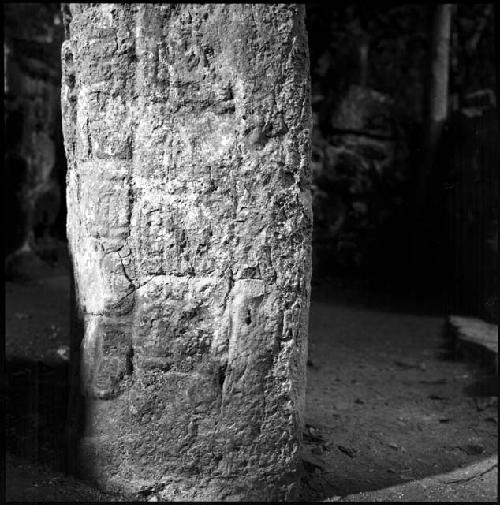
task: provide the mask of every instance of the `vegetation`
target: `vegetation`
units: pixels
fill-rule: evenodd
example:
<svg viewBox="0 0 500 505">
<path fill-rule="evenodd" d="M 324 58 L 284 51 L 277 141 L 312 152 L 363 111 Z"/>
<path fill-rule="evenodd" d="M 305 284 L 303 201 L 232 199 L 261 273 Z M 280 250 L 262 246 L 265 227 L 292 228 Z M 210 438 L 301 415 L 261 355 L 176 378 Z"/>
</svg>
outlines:
<svg viewBox="0 0 500 505">
<path fill-rule="evenodd" d="M 339 5 L 309 4 L 307 10 L 313 93 L 313 109 L 315 124 L 313 140 L 313 181 L 315 220 L 316 272 L 329 270 L 336 274 L 350 269 L 357 272 L 375 271 L 399 275 L 408 269 L 410 262 L 401 258 L 411 257 L 412 239 L 408 229 L 414 226 L 417 179 L 419 172 L 429 163 L 424 151 L 428 145 L 426 107 L 430 86 L 432 15 L 436 6 L 421 4 L 370 4 L 347 3 Z M 451 6 L 450 63 L 448 101 L 451 112 L 473 107 L 486 108 L 495 104 L 495 70 L 493 8 L 491 4 L 460 4 Z M 350 118 L 344 113 L 350 109 Z M 321 260 L 322 250 L 326 260 Z"/>
</svg>

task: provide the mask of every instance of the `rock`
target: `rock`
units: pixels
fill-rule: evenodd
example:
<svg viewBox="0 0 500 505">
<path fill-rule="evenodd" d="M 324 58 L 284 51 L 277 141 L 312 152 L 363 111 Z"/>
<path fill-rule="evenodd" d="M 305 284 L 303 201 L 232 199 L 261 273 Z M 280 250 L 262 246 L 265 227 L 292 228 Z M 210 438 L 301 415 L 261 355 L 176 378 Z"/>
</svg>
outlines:
<svg viewBox="0 0 500 505">
<path fill-rule="evenodd" d="M 133 497 L 142 489 L 153 490 L 159 500 L 291 500 L 298 485 L 305 389 L 312 219 L 309 181 L 310 91 L 304 7 L 295 5 L 65 4 L 67 40 L 63 43 L 63 124 L 68 162 L 68 235 L 75 276 L 78 323 L 83 328 L 81 383 L 89 421 L 79 448 L 80 472 L 110 491 L 116 489 Z"/>
</svg>

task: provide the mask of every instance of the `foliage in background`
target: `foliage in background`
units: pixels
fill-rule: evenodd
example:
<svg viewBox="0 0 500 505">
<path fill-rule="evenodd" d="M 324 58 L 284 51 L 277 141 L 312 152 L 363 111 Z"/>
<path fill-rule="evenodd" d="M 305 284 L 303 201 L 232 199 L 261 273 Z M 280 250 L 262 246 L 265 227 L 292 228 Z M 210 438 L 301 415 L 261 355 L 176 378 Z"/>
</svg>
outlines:
<svg viewBox="0 0 500 505">
<path fill-rule="evenodd" d="M 307 4 L 307 20 L 312 73 L 314 126 L 313 139 L 313 189 L 315 274 L 373 270 L 399 275 L 405 271 L 405 257 L 410 246 L 408 230 L 413 180 L 421 159 L 420 146 L 423 130 L 423 113 L 425 86 L 427 74 L 427 50 L 430 7 L 424 4 L 322 4 Z M 450 89 L 452 109 L 463 108 L 473 101 L 494 103 L 495 69 L 493 13 L 491 4 L 459 5 L 453 9 Z"/>
<path fill-rule="evenodd" d="M 452 19 L 451 80 L 450 84 L 452 97 L 455 108 L 467 106 L 473 95 L 483 94 L 488 96 L 490 106 L 496 104 L 495 92 L 496 88 L 496 67 L 494 21 L 493 4 L 472 4 L 457 4 Z"/>
</svg>

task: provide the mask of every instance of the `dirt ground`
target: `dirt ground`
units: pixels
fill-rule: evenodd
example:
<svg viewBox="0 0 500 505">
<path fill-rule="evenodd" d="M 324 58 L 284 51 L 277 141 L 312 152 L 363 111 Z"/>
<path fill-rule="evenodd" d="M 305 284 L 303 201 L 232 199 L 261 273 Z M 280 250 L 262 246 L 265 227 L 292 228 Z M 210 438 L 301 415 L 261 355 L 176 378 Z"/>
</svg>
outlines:
<svg viewBox="0 0 500 505">
<path fill-rule="evenodd" d="M 439 313 L 444 304 L 405 300 L 403 296 L 337 288 L 323 284 L 314 288 L 310 319 L 311 365 L 308 369 L 306 420 L 306 460 L 310 457 L 309 471 L 303 490 L 303 499 L 316 500 L 382 488 L 453 470 L 497 453 L 498 423 L 496 378 L 475 366 L 455 360 L 444 329 L 446 313 Z"/>
<path fill-rule="evenodd" d="M 498 439 L 498 417 L 495 378 L 475 366 L 454 360 L 443 328 L 446 315 L 441 304 L 434 304 L 427 298 L 412 302 L 402 293 L 384 293 L 363 287 L 342 287 L 340 283 L 330 279 L 314 286 L 310 317 L 310 334 L 304 460 L 301 499 L 307 502 L 381 488 L 452 470 L 496 454 Z M 69 284 L 67 260 L 63 252 L 52 266 L 38 262 L 26 264 L 27 279 L 6 282 L 7 420 L 7 459 L 6 477 L 8 501 L 117 501 L 121 498 L 106 495 L 79 481 L 64 476 L 64 425 L 66 412 L 69 323 Z"/>
</svg>

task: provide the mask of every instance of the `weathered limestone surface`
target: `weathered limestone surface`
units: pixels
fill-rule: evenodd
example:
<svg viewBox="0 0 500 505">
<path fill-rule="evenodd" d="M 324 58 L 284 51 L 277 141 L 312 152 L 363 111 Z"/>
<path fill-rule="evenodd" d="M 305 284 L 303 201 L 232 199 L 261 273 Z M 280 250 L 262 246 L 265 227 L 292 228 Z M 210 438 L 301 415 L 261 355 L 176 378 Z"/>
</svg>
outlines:
<svg viewBox="0 0 500 505">
<path fill-rule="evenodd" d="M 63 125 L 68 166 L 67 192 L 69 241 L 74 265 L 78 308 L 83 319 L 84 335 L 81 347 L 81 383 L 86 402 L 86 423 L 80 450 L 83 472 L 107 489 L 154 495 L 160 499 L 292 499 L 297 484 L 304 402 L 312 224 L 309 169 L 311 113 L 307 41 L 303 5 L 72 4 L 63 7 L 67 38 L 63 45 Z"/>
</svg>

